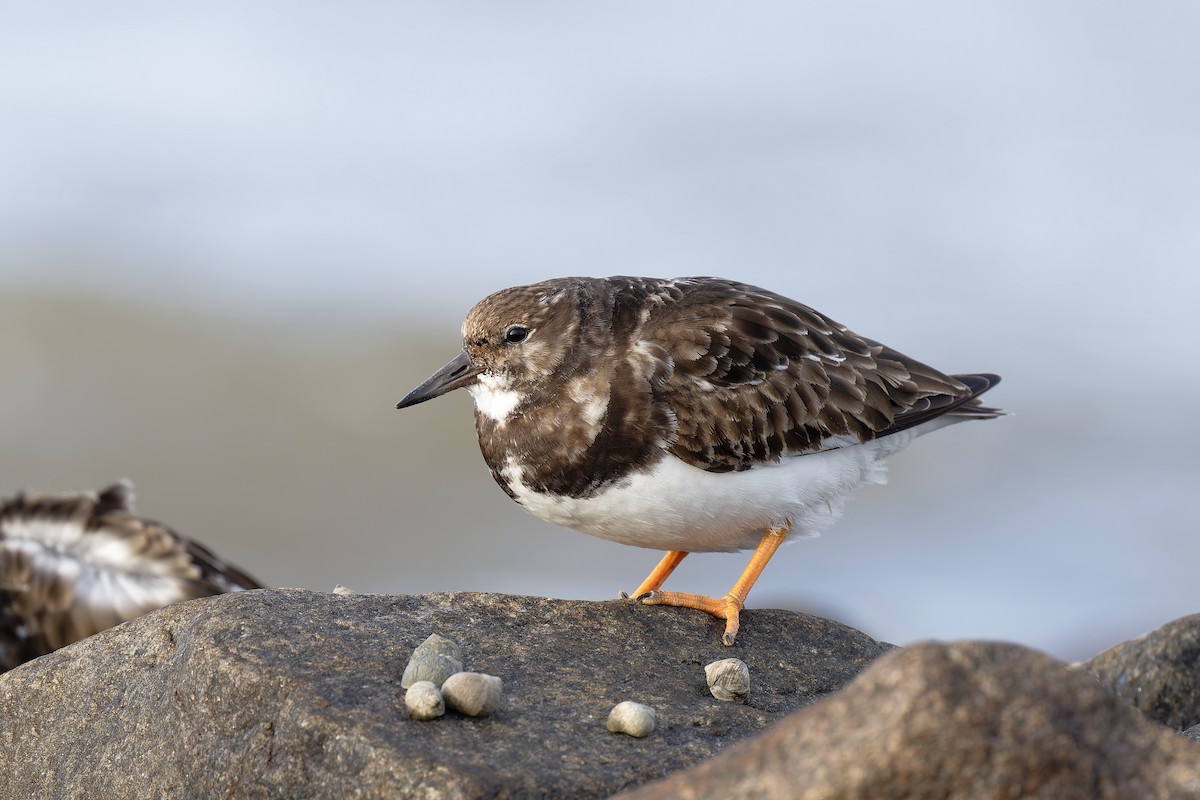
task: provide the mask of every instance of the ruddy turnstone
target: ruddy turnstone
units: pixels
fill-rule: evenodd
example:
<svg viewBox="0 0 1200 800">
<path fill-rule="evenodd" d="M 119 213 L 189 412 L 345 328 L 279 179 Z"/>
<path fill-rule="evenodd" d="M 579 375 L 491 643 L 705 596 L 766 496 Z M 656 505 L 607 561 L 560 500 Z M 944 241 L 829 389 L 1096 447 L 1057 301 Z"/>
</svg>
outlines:
<svg viewBox="0 0 1200 800">
<path fill-rule="evenodd" d="M 0 672 L 160 607 L 181 601 L 220 593 L 261 588 L 260 583 L 238 568 L 224 562 L 199 543 L 184 538 L 165 525 L 135 516 L 132 484 L 123 480 L 98 493 L 92 492 L 28 495 L 20 494 L 0 504 L 0 646 Z"/>
<path fill-rule="evenodd" d="M 805 305 L 757 287 L 717 278 L 565 278 L 502 290 L 482 300 L 469 312 L 462 326 L 463 351 L 397 403 L 402 409 L 465 386 L 474 398 L 476 426 L 482 453 L 500 487 L 532 514 L 557 524 L 624 544 L 668 551 L 632 596 L 641 603 L 696 608 L 725 620 L 724 645 L 734 644 L 744 600 L 770 558 L 789 534 L 813 534 L 837 518 L 848 495 L 861 484 L 885 482 L 884 460 L 923 434 L 962 420 L 993 418 L 1003 413 L 976 400 L 1000 380 L 995 374 L 947 375 L 853 331 Z M 755 553 L 737 583 L 722 599 L 660 590 L 663 583 L 688 553 L 753 549 Z"/>
</svg>

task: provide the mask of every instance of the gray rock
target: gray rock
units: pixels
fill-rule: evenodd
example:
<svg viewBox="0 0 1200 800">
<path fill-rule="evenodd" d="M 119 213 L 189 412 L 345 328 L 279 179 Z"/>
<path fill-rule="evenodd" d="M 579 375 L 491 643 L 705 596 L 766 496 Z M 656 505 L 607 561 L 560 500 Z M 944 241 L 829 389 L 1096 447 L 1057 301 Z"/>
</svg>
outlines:
<svg viewBox="0 0 1200 800">
<path fill-rule="evenodd" d="M 650 706 L 633 701 L 626 700 L 619 703 L 611 709 L 606 724 L 607 730 L 612 733 L 621 733 L 637 738 L 643 738 L 653 732 L 657 723 L 657 712 Z"/>
<path fill-rule="evenodd" d="M 462 670 L 462 663 L 451 659 L 441 654 L 430 652 L 422 652 L 418 649 L 412 656 L 404 669 L 401 680 L 401 687 L 406 689 L 418 682 L 430 682 L 440 688 L 451 675 Z"/>
<path fill-rule="evenodd" d="M 422 721 L 435 719 L 445 715 L 445 704 L 440 688 L 431 681 L 417 681 L 407 688 L 405 694 L 405 704 L 411 718 Z"/>
<path fill-rule="evenodd" d="M 764 735 L 735 746 L 716 758 L 620 797 L 627 800 L 751 797 L 796 800 L 929 800 L 949 798 L 1023 798 L 1027 800 L 1145 800 L 1200 797 L 1200 763 L 1193 745 L 1143 716 L 1083 673 L 1040 653 L 1014 645 L 969 642 L 957 644 L 924 644 L 887 654 L 838 694 L 797 712 Z"/>
<path fill-rule="evenodd" d="M 749 694 L 751 682 L 748 666 L 738 658 L 726 658 L 707 664 L 704 668 L 707 684 L 713 697 L 724 702 L 744 701 Z"/>
<path fill-rule="evenodd" d="M 839 688 L 890 647 L 839 624 L 793 612 L 752 609 L 744 612 L 735 653 L 755 671 L 755 689 L 747 705 L 714 702 L 705 684 L 702 665 L 732 653 L 720 643 L 720 621 L 692 611 L 617 601 L 590 603 L 483 594 L 437 594 L 420 596 L 332 595 L 293 590 L 261 590 L 186 602 L 119 626 L 0 675 L 0 798 L 106 797 L 111 798 L 207 797 L 268 798 L 605 797 L 696 763 L 773 724 L 789 712 Z M 409 720 L 399 682 L 402 664 L 433 631 L 460 642 L 472 668 L 503 677 L 505 701 L 497 712 L 483 719 L 448 715 L 432 723 Z M 658 730 L 641 741 L 607 733 L 604 720 L 615 703 L 633 696 L 660 710 Z"/>
<path fill-rule="evenodd" d="M 1131 703 L 1149 717 L 1179 731 L 1200 724 L 1200 615 L 1191 615 L 1173 621 L 1139 638 L 1119 644 L 1101 653 L 1082 666 L 1119 696 Z"/>
<path fill-rule="evenodd" d="M 442 688 L 444 699 L 447 707 L 462 714 L 473 717 L 488 716 L 499 709 L 502 697 L 502 680 L 498 677 L 478 672 L 457 672 L 448 678 Z"/>
<path fill-rule="evenodd" d="M 433 653 L 444 656 L 453 662 L 457 662 L 461 665 L 464 661 L 464 654 L 460 645 L 452 640 L 435 633 L 433 633 L 414 650 L 414 656 L 426 653 Z"/>
</svg>

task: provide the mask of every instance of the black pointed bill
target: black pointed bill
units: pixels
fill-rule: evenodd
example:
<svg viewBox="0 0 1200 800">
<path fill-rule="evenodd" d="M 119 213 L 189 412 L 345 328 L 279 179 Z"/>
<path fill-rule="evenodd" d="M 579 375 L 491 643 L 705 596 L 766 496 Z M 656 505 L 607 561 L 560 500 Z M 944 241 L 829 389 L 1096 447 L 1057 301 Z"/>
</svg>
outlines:
<svg viewBox="0 0 1200 800">
<path fill-rule="evenodd" d="M 473 384 L 483 369 L 472 365 L 465 350 L 438 370 L 402 399 L 396 407 L 400 409 L 415 405 L 437 397 L 456 389 Z"/>
</svg>

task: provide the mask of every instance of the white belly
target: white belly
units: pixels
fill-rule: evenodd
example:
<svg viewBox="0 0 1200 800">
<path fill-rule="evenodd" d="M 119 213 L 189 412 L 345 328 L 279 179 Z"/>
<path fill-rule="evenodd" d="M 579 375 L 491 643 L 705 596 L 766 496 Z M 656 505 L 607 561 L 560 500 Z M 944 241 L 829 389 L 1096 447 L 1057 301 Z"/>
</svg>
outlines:
<svg viewBox="0 0 1200 800">
<path fill-rule="evenodd" d="M 839 517 L 848 494 L 864 483 L 885 483 L 884 458 L 902 449 L 923 432 L 921 426 L 876 441 L 798 456 L 786 457 L 777 463 L 739 472 L 713 473 L 691 466 L 668 454 L 651 469 L 615 483 L 597 495 L 583 499 L 554 497 L 533 491 L 520 481 L 520 467 L 512 460 L 503 471 L 518 501 L 530 512 L 547 521 L 619 543 L 655 549 L 706 552 L 732 551 L 756 547 L 767 528 L 791 522 L 793 535 L 814 535 Z"/>
</svg>

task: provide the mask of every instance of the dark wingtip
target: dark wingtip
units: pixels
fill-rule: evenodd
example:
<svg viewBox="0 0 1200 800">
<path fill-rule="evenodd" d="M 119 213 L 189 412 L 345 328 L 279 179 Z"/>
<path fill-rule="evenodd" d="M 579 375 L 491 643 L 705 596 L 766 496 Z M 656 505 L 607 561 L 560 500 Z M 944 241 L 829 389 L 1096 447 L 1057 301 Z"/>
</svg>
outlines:
<svg viewBox="0 0 1200 800">
<path fill-rule="evenodd" d="M 983 418 L 994 418 L 1007 414 L 1002 409 L 983 405 L 978 400 L 979 396 L 996 386 L 1001 380 L 1000 375 L 989 373 L 954 375 L 952 377 L 967 385 L 971 391 L 970 398 L 964 403 L 958 406 L 951 413 L 960 416 Z"/>
<path fill-rule="evenodd" d="M 974 374 L 953 375 L 952 377 L 968 386 L 972 392 L 972 397 L 977 397 L 997 385 L 1001 382 L 1001 376 L 990 373 L 978 373 Z"/>
<path fill-rule="evenodd" d="M 96 516 L 102 516 L 113 512 L 135 513 L 134 504 L 134 488 L 132 482 L 126 478 L 121 478 L 117 482 L 101 491 L 98 496 L 96 506 L 92 513 Z"/>
</svg>

